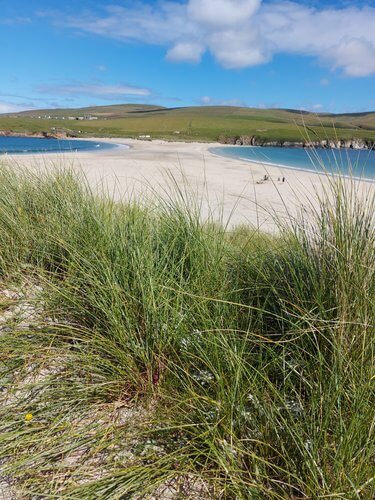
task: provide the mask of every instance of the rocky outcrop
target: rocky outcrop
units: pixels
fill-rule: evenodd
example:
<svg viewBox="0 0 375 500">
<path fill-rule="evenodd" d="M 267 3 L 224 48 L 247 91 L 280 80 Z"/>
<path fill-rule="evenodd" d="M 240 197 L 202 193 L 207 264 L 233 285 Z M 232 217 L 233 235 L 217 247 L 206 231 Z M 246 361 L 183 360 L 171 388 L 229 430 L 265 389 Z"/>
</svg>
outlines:
<svg viewBox="0 0 375 500">
<path fill-rule="evenodd" d="M 46 138 L 64 138 L 69 137 L 68 133 L 64 132 L 51 132 L 45 131 L 32 133 L 20 132 L 15 132 L 11 130 L 0 130 L 0 136 L 11 137 L 23 137 Z M 72 133 L 71 137 L 75 137 L 74 133 L 73 135 Z"/>
<path fill-rule="evenodd" d="M 234 145 L 257 146 L 280 147 L 311 148 L 316 147 L 334 149 L 346 148 L 351 149 L 375 149 L 375 141 L 373 140 L 356 139 L 344 140 L 336 139 L 338 140 L 330 140 L 326 139 L 313 141 L 301 141 L 269 140 L 256 136 L 232 136 L 220 135 L 218 141 L 222 144 Z"/>
</svg>

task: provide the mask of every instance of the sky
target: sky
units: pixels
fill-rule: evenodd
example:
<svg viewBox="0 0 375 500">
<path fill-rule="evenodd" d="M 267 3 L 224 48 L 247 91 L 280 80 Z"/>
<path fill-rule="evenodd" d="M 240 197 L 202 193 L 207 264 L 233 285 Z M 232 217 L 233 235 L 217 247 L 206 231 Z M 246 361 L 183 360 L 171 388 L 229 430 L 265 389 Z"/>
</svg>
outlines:
<svg viewBox="0 0 375 500">
<path fill-rule="evenodd" d="M 273 0 L 87 0 L 0 0 L 0 44 L 1 48 L 0 91 L 0 113 L 32 109 L 135 103 L 147 103 L 173 107 L 197 105 L 224 105 L 304 109 L 317 112 L 357 112 L 375 110 L 375 0 L 359 1 L 302 0 L 296 1 Z"/>
</svg>

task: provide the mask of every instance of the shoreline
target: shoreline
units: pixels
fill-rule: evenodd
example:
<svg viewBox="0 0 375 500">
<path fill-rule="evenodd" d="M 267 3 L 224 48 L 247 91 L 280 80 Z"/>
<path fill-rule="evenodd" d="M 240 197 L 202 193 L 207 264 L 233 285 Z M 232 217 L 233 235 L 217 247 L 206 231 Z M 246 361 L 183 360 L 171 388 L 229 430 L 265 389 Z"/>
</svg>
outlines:
<svg viewBox="0 0 375 500">
<path fill-rule="evenodd" d="M 370 151 L 375 150 L 375 145 L 374 141 L 366 139 L 357 139 L 353 138 L 349 140 L 339 139 L 326 139 L 319 141 L 311 141 L 305 142 L 282 139 L 274 141 L 270 141 L 261 139 L 256 136 L 237 136 L 235 137 L 227 137 L 227 139 L 235 139 L 238 141 L 230 142 L 222 142 L 218 139 L 217 143 L 223 147 L 238 147 L 245 146 L 262 148 L 263 147 L 271 147 L 301 149 L 307 149 L 311 147 L 315 148 L 341 150 L 342 149 L 352 149 L 360 151 Z M 0 130 L 0 137 L 21 137 L 49 139 L 66 140 L 90 140 L 117 139 L 114 137 L 104 137 L 104 138 L 92 136 L 72 136 L 56 133 L 44 131 L 45 132 L 15 132 L 7 130 Z M 154 138 L 149 141 L 164 141 L 173 143 L 178 142 L 187 143 L 187 141 L 176 141 L 165 139 Z M 201 144 L 214 144 L 210 142 L 202 141 Z M 351 147 L 345 144 L 355 144 L 355 147 Z M 252 142 L 246 142 L 246 139 L 252 139 Z M 188 143 L 194 143 L 198 141 L 191 141 Z M 124 136 L 119 139 L 126 139 Z M 139 140 L 133 138 L 130 140 Z"/>
<path fill-rule="evenodd" d="M 204 142 L 169 141 L 160 139 L 144 140 L 135 139 L 100 137 L 102 138 L 90 137 L 81 138 L 77 137 L 62 137 L 22 134 L 9 134 L 5 135 L 0 133 L 0 137 L 28 137 L 38 139 L 53 139 L 72 142 L 76 141 L 105 143 L 109 143 L 116 147 L 120 148 L 131 149 L 132 146 L 118 141 L 134 141 L 138 143 L 148 142 L 174 144 L 199 144 L 207 146 L 207 152 L 213 156 L 219 158 L 229 158 L 251 164 L 256 164 L 267 167 L 272 167 L 310 173 L 322 176 L 328 176 L 333 177 L 340 175 L 345 178 L 368 183 L 375 183 L 375 178 L 352 176 L 344 173 L 340 174 L 333 172 L 311 169 L 300 167 L 244 158 L 242 157 L 222 155 L 211 150 L 217 148 L 224 149 L 248 147 L 260 149 L 264 147 L 281 147 L 279 146 L 264 146 L 260 145 L 256 146 L 238 145 Z M 0 157 L 18 156 L 23 157 L 29 155 L 50 155 L 92 152 L 103 152 L 104 150 L 99 151 L 93 148 L 89 150 L 82 150 L 42 151 L 44 150 L 29 152 L 25 151 L 7 152 L 0 152 Z M 301 149 L 296 147 L 289 147 L 292 149 Z M 322 146 L 317 149 L 327 149 Z M 370 151 L 367 149 L 363 149 L 363 151 Z M 357 151 L 362 151 L 362 149 L 358 149 Z"/>
<path fill-rule="evenodd" d="M 66 166 L 82 173 L 93 188 L 109 193 L 116 200 L 134 200 L 142 202 L 146 200 L 170 197 L 176 197 L 175 186 L 178 185 L 190 203 L 199 206 L 202 220 L 214 220 L 222 223 L 230 228 L 243 224 L 249 224 L 258 229 L 273 233 L 278 232 L 274 216 L 287 220 L 296 216 L 302 205 L 312 208 L 318 195 L 322 193 L 332 178 L 309 171 L 297 170 L 216 155 L 208 150 L 214 147 L 223 147 L 219 143 L 173 142 L 158 140 L 148 141 L 120 138 L 97 138 L 88 140 L 127 146 L 107 149 L 60 153 L 44 153 L 32 155 L 9 155 L 3 160 L 35 169 Z M 347 179 L 359 186 L 360 191 L 366 191 L 373 183 Z M 276 180 L 280 177 L 286 177 L 286 183 Z M 264 174 L 270 177 L 264 182 Z"/>
<path fill-rule="evenodd" d="M 357 181 L 372 183 L 375 183 L 375 178 L 353 176 L 343 173 L 338 174 L 338 173 L 320 170 L 315 170 L 301 167 L 297 167 L 283 164 L 279 164 L 275 163 L 257 160 L 248 159 L 243 157 L 229 156 L 221 155 L 210 150 L 209 151 L 211 154 L 219 158 L 223 157 L 237 159 L 244 162 L 248 163 L 252 163 L 266 166 L 273 167 L 281 168 L 291 170 L 300 171 L 322 176 L 331 176 L 329 177 L 341 176 L 347 179 L 353 179 Z M 231 148 L 236 147 L 240 148 L 243 147 L 262 148 L 262 146 L 237 146 L 227 145 L 226 148 Z"/>
<path fill-rule="evenodd" d="M 65 154 L 85 152 L 96 152 L 99 144 L 99 147 L 104 145 L 109 149 L 119 147 L 128 148 L 128 146 L 120 144 L 111 144 L 109 145 L 107 141 L 90 139 L 72 138 L 47 137 L 39 136 L 21 136 L 18 135 L 14 136 L 0 136 L 0 137 L 12 137 L 26 139 L 45 140 L 49 141 L 66 142 L 70 145 L 75 142 L 92 144 L 89 149 L 75 149 L 71 148 L 63 149 L 50 149 L 30 150 L 0 151 L 0 159 L 4 156 L 17 156 L 34 155 L 57 154 Z"/>
</svg>

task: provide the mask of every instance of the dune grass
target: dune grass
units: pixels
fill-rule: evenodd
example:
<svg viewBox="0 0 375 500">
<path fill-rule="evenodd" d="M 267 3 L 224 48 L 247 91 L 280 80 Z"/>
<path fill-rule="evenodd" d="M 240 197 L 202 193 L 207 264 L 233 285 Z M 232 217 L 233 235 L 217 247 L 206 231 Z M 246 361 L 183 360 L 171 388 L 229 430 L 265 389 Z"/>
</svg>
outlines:
<svg viewBox="0 0 375 500">
<path fill-rule="evenodd" d="M 375 494 L 374 465 L 374 396 L 375 236 L 374 231 L 375 195 L 370 186 L 367 198 L 357 196 L 356 183 L 333 177 L 313 214 L 281 227 L 279 236 L 269 236 L 245 227 L 228 233 L 218 224 L 200 222 L 199 206 L 179 193 L 173 200 L 141 206 L 134 202 L 114 203 L 109 197 L 92 192 L 83 178 L 67 170 L 39 173 L 3 166 L 0 170 L 0 318 L 0 401 L 0 483 L 25 498 L 373 498 Z"/>
</svg>

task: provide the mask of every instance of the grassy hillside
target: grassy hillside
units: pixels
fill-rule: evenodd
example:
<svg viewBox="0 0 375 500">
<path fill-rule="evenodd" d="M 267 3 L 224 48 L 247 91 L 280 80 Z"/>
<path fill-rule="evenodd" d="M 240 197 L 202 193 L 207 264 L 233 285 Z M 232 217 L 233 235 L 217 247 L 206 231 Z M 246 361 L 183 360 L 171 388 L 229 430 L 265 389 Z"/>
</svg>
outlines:
<svg viewBox="0 0 375 500">
<path fill-rule="evenodd" d="M 356 195 L 355 186 L 332 177 L 318 209 L 303 212 L 299 221 L 283 227 L 279 236 L 270 237 L 246 226 L 228 234 L 219 224 L 200 222 L 198 206 L 181 188 L 171 200 L 147 205 L 114 203 L 110 198 L 96 196 L 86 183 L 68 171 L 37 173 L 10 166 L 0 168 L 0 498 L 50 498 L 115 500 L 156 498 L 225 499 L 368 499 L 375 498 L 374 449 L 375 193 L 369 189 L 366 201 Z"/>
<path fill-rule="evenodd" d="M 142 134 L 147 134 L 154 138 L 163 138 L 171 140 L 189 140 L 216 141 L 220 135 L 236 136 L 247 135 L 255 135 L 262 139 L 299 141 L 306 132 L 313 138 L 324 139 L 328 138 L 351 139 L 355 138 L 371 140 L 375 140 L 375 113 L 369 113 L 338 115 L 303 113 L 294 110 L 262 109 L 231 107 L 206 107 L 166 108 L 144 105 L 116 105 L 112 106 L 96 107 L 78 109 L 29 111 L 15 115 L 0 115 L 0 130 L 7 130 L 15 132 L 43 132 L 66 131 L 83 136 L 103 136 L 136 137 Z M 76 117 L 85 115 L 95 116 L 98 120 L 63 120 L 62 117 Z M 45 120 L 44 116 L 52 116 Z"/>
</svg>

